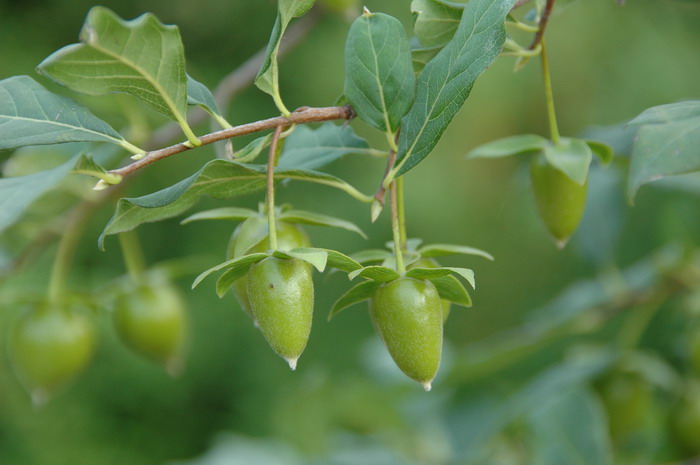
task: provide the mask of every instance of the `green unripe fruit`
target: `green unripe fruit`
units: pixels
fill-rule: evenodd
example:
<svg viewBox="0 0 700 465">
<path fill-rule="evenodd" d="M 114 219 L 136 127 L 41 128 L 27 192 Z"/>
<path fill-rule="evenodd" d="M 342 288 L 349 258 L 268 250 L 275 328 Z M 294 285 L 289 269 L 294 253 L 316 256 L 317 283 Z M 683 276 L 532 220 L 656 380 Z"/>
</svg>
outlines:
<svg viewBox="0 0 700 465">
<path fill-rule="evenodd" d="M 548 230 L 555 238 L 559 247 L 564 247 L 570 237 L 576 230 L 584 214 L 588 181 L 583 185 L 576 183 L 561 171 L 549 164 L 541 154 L 533 159 L 530 174 L 536 203 L 539 214 Z"/>
<path fill-rule="evenodd" d="M 599 388 L 602 400 L 608 414 L 609 429 L 611 436 L 614 440 L 621 440 L 638 430 L 653 407 L 653 386 L 639 374 L 622 372 L 617 371 L 607 376 L 602 382 Z"/>
<path fill-rule="evenodd" d="M 299 226 L 281 221 L 277 221 L 276 225 L 279 250 L 291 250 L 295 248 L 310 246 L 310 240 L 306 232 Z M 247 295 L 246 284 L 246 278 L 240 278 L 233 283 L 232 287 L 235 295 L 245 313 L 255 320 Z M 229 259 L 236 258 L 234 251 L 245 222 L 236 228 L 229 242 L 227 255 Z M 265 252 L 269 249 L 267 235 L 265 238 L 250 249 L 244 254 L 260 253 Z"/>
<path fill-rule="evenodd" d="M 285 359 L 293 370 L 307 343 L 311 329 L 314 300 L 314 291 L 310 265 L 298 259 L 282 259 L 275 257 L 268 257 L 252 266 L 246 277 L 247 294 L 254 317 L 265 338 L 275 352 Z"/>
<path fill-rule="evenodd" d="M 427 391 L 431 389 L 431 383 L 438 371 L 442 349 L 443 330 L 442 319 L 442 306 L 438 292 L 431 282 L 402 277 L 383 285 L 376 289 L 370 301 L 370 315 L 380 336 L 398 367 L 410 378 L 421 383 Z"/>
<path fill-rule="evenodd" d="M 185 305 L 178 291 L 168 283 L 159 283 L 140 286 L 130 293 L 119 296 L 113 316 L 114 325 L 121 340 L 132 350 L 164 366 L 171 375 L 177 375 L 182 369 L 182 364 L 187 325 Z"/>
<path fill-rule="evenodd" d="M 440 267 L 439 263 L 433 259 L 427 258 L 423 258 L 408 266 L 408 270 L 415 268 L 436 268 Z M 442 319 L 443 323 L 445 323 L 450 314 L 451 308 L 451 302 L 446 299 L 441 299 L 442 315 Z"/>
<path fill-rule="evenodd" d="M 93 324 L 87 315 L 73 308 L 58 308 L 44 304 L 21 315 L 10 331 L 8 350 L 11 363 L 15 373 L 24 387 L 30 394 L 35 405 L 42 405 L 59 389 L 67 384 L 86 368 L 94 353 L 96 337 Z"/>
</svg>

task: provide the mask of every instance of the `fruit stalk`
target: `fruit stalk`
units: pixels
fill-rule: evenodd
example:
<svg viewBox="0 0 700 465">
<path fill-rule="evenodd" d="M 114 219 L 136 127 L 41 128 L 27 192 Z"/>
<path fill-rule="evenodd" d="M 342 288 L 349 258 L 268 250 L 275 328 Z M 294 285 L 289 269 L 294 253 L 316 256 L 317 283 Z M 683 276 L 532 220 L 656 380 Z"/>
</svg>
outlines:
<svg viewBox="0 0 700 465">
<path fill-rule="evenodd" d="M 278 246 L 276 227 L 274 188 L 274 171 L 276 160 L 277 149 L 280 136 L 284 127 L 280 125 L 276 127 L 271 143 L 268 156 L 267 175 L 267 187 L 266 210 L 268 221 L 268 237 L 270 250 L 276 250 Z"/>
<path fill-rule="evenodd" d="M 556 116 L 552 86 L 547 53 L 544 41 L 541 41 L 541 61 L 547 110 L 551 140 L 555 145 L 559 143 L 560 137 Z"/>
<path fill-rule="evenodd" d="M 397 188 L 397 180 L 393 180 L 390 185 L 390 194 L 392 229 L 394 245 L 394 250 L 397 270 L 400 274 L 404 274 L 406 270 L 403 258 L 400 220 L 399 215 Z"/>
<path fill-rule="evenodd" d="M 119 239 L 122 251 L 124 262 L 129 274 L 135 282 L 139 282 L 139 279 L 142 275 L 145 269 L 145 260 L 143 256 L 142 249 L 139 242 L 138 237 L 134 231 L 130 231 L 119 234 Z"/>
<path fill-rule="evenodd" d="M 398 216 L 399 230 L 400 242 L 400 246 L 402 250 L 406 250 L 407 246 L 407 239 L 406 226 L 404 192 L 404 178 L 403 176 L 396 179 L 397 198 Z"/>
</svg>

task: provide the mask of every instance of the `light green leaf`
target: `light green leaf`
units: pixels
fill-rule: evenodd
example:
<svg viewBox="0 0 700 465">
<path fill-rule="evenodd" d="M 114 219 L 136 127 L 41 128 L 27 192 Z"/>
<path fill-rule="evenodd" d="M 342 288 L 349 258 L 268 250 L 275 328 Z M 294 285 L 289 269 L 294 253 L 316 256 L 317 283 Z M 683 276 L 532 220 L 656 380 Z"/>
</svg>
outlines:
<svg viewBox="0 0 700 465">
<path fill-rule="evenodd" d="M 39 65 L 38 71 L 58 83 L 69 87 L 74 90 L 92 95 L 101 95 L 114 92 L 124 92 L 135 96 L 157 111 L 178 122 L 191 141 L 196 139 L 186 121 L 187 99 L 187 77 L 185 71 L 184 51 L 178 27 L 163 25 L 153 14 L 147 13 L 131 21 L 124 21 L 109 9 L 97 6 L 91 9 L 80 34 L 81 43 L 67 46 L 52 54 Z"/>
<path fill-rule="evenodd" d="M 372 280 L 380 282 L 387 282 L 392 281 L 400 277 L 399 273 L 393 269 L 382 266 L 370 266 L 359 269 L 357 269 L 349 273 L 348 278 L 352 280 L 359 276 Z"/>
<path fill-rule="evenodd" d="M 251 209 L 235 207 L 225 207 L 210 210 L 202 211 L 192 215 L 181 221 L 182 225 L 196 221 L 207 220 L 226 220 L 239 221 L 244 220 L 252 216 L 258 215 L 258 212 Z"/>
<path fill-rule="evenodd" d="M 282 37 L 291 20 L 296 17 L 304 15 L 314 4 L 316 0 L 278 0 L 278 12 L 271 36 L 267 48 L 264 62 L 255 79 L 255 85 L 260 89 L 273 97 L 280 110 L 284 114 L 290 114 L 282 102 L 279 93 L 279 74 L 277 58 Z"/>
<path fill-rule="evenodd" d="M 218 124 L 224 128 L 229 128 L 232 126 L 226 120 L 219 109 L 215 99 L 210 90 L 203 84 L 188 75 L 187 76 L 187 104 L 192 105 L 199 106 L 208 113 L 216 120 Z"/>
<path fill-rule="evenodd" d="M 353 305 L 370 299 L 375 291 L 382 283 L 375 281 L 364 281 L 351 288 L 335 302 L 328 316 L 328 321 L 343 310 Z"/>
<path fill-rule="evenodd" d="M 404 174 L 414 167 L 430 153 L 468 96 L 475 81 L 496 59 L 501 51 L 505 40 L 505 18 L 516 0 L 471 0 L 465 7 L 460 24 L 453 38 L 443 50 L 432 60 L 426 66 L 418 78 L 415 103 L 402 120 L 397 159 L 398 167 L 396 175 Z"/>
<path fill-rule="evenodd" d="M 280 214 L 279 219 L 286 222 L 293 223 L 297 223 L 318 226 L 325 226 L 343 229 L 354 232 L 366 239 L 368 238 L 361 229 L 353 223 L 345 220 L 334 217 L 313 212 L 298 210 L 289 210 Z"/>
<path fill-rule="evenodd" d="M 103 247 L 104 236 L 131 230 L 144 223 L 158 221 L 178 215 L 190 208 L 204 195 L 219 199 L 227 199 L 264 189 L 266 182 L 266 167 L 258 165 L 244 165 L 233 161 L 217 159 L 209 162 L 193 175 L 167 188 L 141 197 L 120 199 L 114 214 L 105 228 L 99 240 L 100 247 Z M 274 173 L 277 180 L 290 179 L 313 182 L 337 188 L 361 200 L 371 199 L 371 196 L 366 196 L 344 181 L 332 175 L 308 170 L 279 170 Z"/>
<path fill-rule="evenodd" d="M 328 254 L 327 265 L 342 271 L 349 272 L 362 268 L 360 264 L 348 256 L 340 252 L 330 249 L 322 249 Z"/>
<path fill-rule="evenodd" d="M 324 249 L 303 247 L 290 250 L 291 251 L 282 251 L 278 250 L 273 252 L 273 255 L 279 258 L 288 258 L 286 259 L 295 258 L 307 262 L 316 268 L 319 272 L 323 272 L 325 270 L 328 260 L 328 254 Z"/>
<path fill-rule="evenodd" d="M 24 176 L 5 178 L 0 178 L 0 232 L 17 222 L 27 207 L 44 194 L 52 189 L 71 172 L 76 163 L 76 157 L 55 168 Z"/>
<path fill-rule="evenodd" d="M 446 244 L 430 244 L 422 247 L 418 249 L 418 253 L 423 257 L 436 257 L 456 254 L 469 255 L 475 255 L 483 257 L 489 260 L 494 260 L 492 255 L 480 249 L 460 245 Z"/>
<path fill-rule="evenodd" d="M 612 147 L 606 143 L 599 141 L 587 139 L 586 138 L 585 142 L 589 147 L 594 155 L 596 155 L 605 166 L 611 163 L 614 157 L 614 151 Z"/>
<path fill-rule="evenodd" d="M 413 0 L 411 4 L 411 11 L 416 14 L 416 19 L 414 25 L 414 32 L 417 38 L 424 47 L 443 47 L 452 39 L 459 25 L 465 4 L 461 3 L 454 3 L 441 0 Z"/>
<path fill-rule="evenodd" d="M 238 234 L 233 251 L 233 257 L 239 257 L 244 255 L 252 248 L 261 243 L 264 239 L 268 237 L 268 222 L 266 216 L 262 215 L 253 215 L 248 220 L 241 224 L 238 230 Z"/>
<path fill-rule="evenodd" d="M 239 277 L 244 275 L 252 265 L 268 257 L 270 255 L 266 253 L 256 253 L 247 255 L 226 261 L 206 270 L 196 277 L 192 285 L 192 290 L 196 287 L 207 277 L 213 273 L 222 270 L 227 270 L 233 273 L 240 273 Z"/>
<path fill-rule="evenodd" d="M 514 155 L 535 153 L 544 150 L 547 146 L 551 144 L 546 138 L 538 135 L 518 135 L 501 139 L 487 143 L 476 148 L 466 155 L 470 158 L 491 158 L 504 157 Z"/>
<path fill-rule="evenodd" d="M 643 184 L 657 180 L 665 176 L 678 175 L 700 170 L 700 100 L 658 106 L 647 109 L 628 124 L 639 127 L 633 149 L 627 192 L 629 200 L 632 201 L 637 191 Z"/>
<path fill-rule="evenodd" d="M 270 145 L 273 134 L 271 133 L 254 140 L 238 151 L 234 152 L 234 160 L 240 163 L 251 163 Z"/>
<path fill-rule="evenodd" d="M 418 267 L 410 269 L 406 273 L 406 277 L 421 280 L 428 280 L 451 275 L 453 273 L 449 270 L 444 268 L 427 268 Z"/>
<path fill-rule="evenodd" d="M 345 47 L 345 82 L 344 93 L 361 119 L 381 131 L 395 133 L 402 118 L 412 104 L 415 91 L 415 78 L 412 67 L 411 56 L 404 28 L 400 21 L 386 14 L 366 12 L 354 21 L 349 31 Z"/>
<path fill-rule="evenodd" d="M 470 269 L 462 268 L 448 267 L 443 268 L 446 269 L 463 278 L 470 284 L 473 289 L 475 289 L 475 283 L 474 272 Z"/>
<path fill-rule="evenodd" d="M 98 178 L 106 184 L 111 185 L 120 183 L 122 179 L 122 176 L 110 174 L 91 157 L 87 155 L 83 155 L 78 160 L 74 167 L 72 172 L 78 174 L 82 174 Z"/>
<path fill-rule="evenodd" d="M 301 169 L 316 169 L 328 164 L 348 154 L 375 154 L 374 150 L 370 149 L 366 140 L 357 136 L 351 127 L 345 125 L 339 126 L 331 122 L 327 122 L 316 129 L 305 126 L 297 127 L 293 133 L 285 140 L 284 148 L 277 166 L 282 169 L 288 168 Z"/>
<path fill-rule="evenodd" d="M 579 464 L 584 465 L 613 465 L 612 449 L 608 435 L 608 427 L 605 412 L 599 400 L 586 388 L 579 387 L 556 393 L 532 411 L 528 418 L 528 422 L 533 438 L 531 442 L 534 456 L 533 463 L 544 465 Z"/>
<path fill-rule="evenodd" d="M 564 173 L 575 182 L 581 185 L 585 184 L 592 159 L 592 151 L 586 141 L 580 139 L 566 138 L 561 138 L 560 142 L 556 145 L 552 144 L 547 145 L 544 150 L 544 154 L 547 160 L 550 164 Z"/>
<path fill-rule="evenodd" d="M 430 279 L 430 280 L 437 290 L 440 297 L 458 305 L 466 307 L 472 307 L 472 302 L 471 297 L 466 289 L 458 279 L 451 275 L 447 276 L 438 277 Z"/>
<path fill-rule="evenodd" d="M 352 254 L 351 256 L 353 259 L 362 264 L 374 262 L 382 262 L 388 258 L 392 256 L 391 252 L 381 249 L 368 249 Z"/>
<path fill-rule="evenodd" d="M 0 150 L 32 145 L 43 145 L 72 142 L 108 142 L 117 144 L 134 153 L 141 153 L 144 151 L 124 140 L 112 127 L 95 116 L 88 110 L 72 100 L 52 93 L 47 90 L 28 76 L 16 76 L 0 81 Z"/>
</svg>

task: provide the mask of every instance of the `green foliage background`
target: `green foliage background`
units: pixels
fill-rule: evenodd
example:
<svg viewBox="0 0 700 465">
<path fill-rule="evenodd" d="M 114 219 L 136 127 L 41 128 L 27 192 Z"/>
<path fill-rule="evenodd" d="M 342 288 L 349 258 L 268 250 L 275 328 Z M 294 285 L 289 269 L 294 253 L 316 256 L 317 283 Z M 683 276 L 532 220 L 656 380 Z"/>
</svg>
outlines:
<svg viewBox="0 0 700 465">
<path fill-rule="evenodd" d="M 192 330 L 186 374 L 175 380 L 118 345 L 106 313 L 100 317 L 101 345 L 94 364 L 76 383 L 42 410 L 34 410 L 11 373 L 4 355 L 0 360 L 0 463 L 5 465 L 126 464 L 178 463 L 202 454 L 222 431 L 237 435 L 219 440 L 241 453 L 270 454 L 266 463 L 451 463 L 451 453 L 466 441 L 445 432 L 469 430 L 448 425 L 474 425 L 474 404 L 487 411 L 495 393 L 507 395 L 543 368 L 558 361 L 577 339 L 569 336 L 506 368 L 488 367 L 477 377 L 459 367 L 472 356 L 473 343 L 528 321 L 532 310 L 544 305 L 572 282 L 593 277 L 612 265 L 624 268 L 668 243 L 696 243 L 700 233 L 696 195 L 651 186 L 643 187 L 632 209 L 624 205 L 624 189 L 619 185 L 600 201 L 592 184 L 591 210 L 597 205 L 620 208 L 588 222 L 564 251 L 557 251 L 536 216 L 522 160 L 466 161 L 463 155 L 478 144 L 521 132 L 546 135 L 547 125 L 538 63 L 512 74 L 513 59 L 501 58 L 477 83 L 470 98 L 432 155 L 406 177 L 408 233 L 429 243 L 461 243 L 489 250 L 496 262 L 459 258 L 445 264 L 475 268 L 478 284 L 472 309 L 454 309 L 445 329 L 447 344 L 444 364 L 430 394 L 402 378 L 384 357 L 363 306 L 346 311 L 330 324 L 324 321 L 332 303 L 349 285 L 340 274 L 317 278 L 316 316 L 310 342 L 294 373 L 272 352 L 230 295 L 219 301 L 210 283 L 188 292 L 193 273 L 177 283 L 187 292 Z M 552 19 L 547 36 L 561 133 L 575 137 L 592 125 L 609 125 L 629 120 L 647 107 L 700 96 L 700 4 L 690 1 L 631 0 L 622 8 L 610 0 L 573 1 Z M 179 24 L 185 45 L 189 74 L 210 86 L 266 44 L 276 11 L 274 1 L 109 1 L 102 4 L 128 19 L 150 10 L 166 23 Z M 0 78 L 30 73 L 40 61 L 61 46 L 75 42 L 86 12 L 93 4 L 85 0 L 10 1 L 0 1 Z M 349 24 L 339 15 L 328 14 L 281 63 L 281 90 L 288 107 L 331 105 L 343 89 L 343 46 Z M 308 228 L 315 246 L 335 248 L 346 252 L 382 246 L 391 237 L 387 216 L 370 225 L 368 208 L 340 193 L 296 182 L 279 190 L 278 198 L 297 207 L 340 216 L 359 224 L 371 236 L 368 242 L 345 231 Z M 223 222 L 182 225 L 175 219 L 139 228 L 149 263 L 191 255 L 200 256 L 204 268 L 222 261 L 233 225 Z M 96 215 L 81 245 L 71 281 L 76 288 L 91 289 L 124 272 L 115 239 L 107 239 L 107 252 L 97 251 L 96 238 L 112 212 L 108 209 Z M 209 147 L 166 160 L 144 171 L 128 189 L 129 196 L 146 194 L 189 175 L 214 154 Z M 329 168 L 366 192 L 374 191 L 385 162 L 364 157 L 346 157 Z M 227 114 L 233 125 L 272 116 L 277 112 L 269 96 L 252 87 L 235 99 Z M 0 294 L 26 288 L 43 290 L 52 253 L 45 253 L 23 273 L 1 283 Z M 87 98 L 48 86 L 85 103 L 117 129 L 124 124 L 120 108 L 139 104 L 125 97 Z M 652 325 L 644 340 L 647 346 L 673 353 L 680 333 L 668 330 L 669 324 Z M 581 237 L 616 219 L 623 225 L 619 237 L 608 247 L 599 240 L 592 249 Z M 397 16 L 410 28 L 409 1 L 367 0 L 367 8 Z M 21 309 L 4 305 L 0 298 L 0 347 L 5 345 L 6 328 Z M 487 463 L 507 463 L 508 447 L 522 448 L 516 439 L 516 446 L 495 446 Z M 10 230 L 2 247 L 10 250 L 32 231 Z M 359 133 L 381 144 L 381 136 L 358 121 L 353 123 Z M 146 107 L 139 109 L 155 128 L 165 120 Z M 260 197 L 248 196 L 232 204 L 255 208 Z M 597 333 L 593 338 L 607 343 L 614 338 L 614 329 Z M 678 302 L 670 300 L 661 315 L 673 315 Z M 226 204 L 205 199 L 202 209 Z"/>
</svg>

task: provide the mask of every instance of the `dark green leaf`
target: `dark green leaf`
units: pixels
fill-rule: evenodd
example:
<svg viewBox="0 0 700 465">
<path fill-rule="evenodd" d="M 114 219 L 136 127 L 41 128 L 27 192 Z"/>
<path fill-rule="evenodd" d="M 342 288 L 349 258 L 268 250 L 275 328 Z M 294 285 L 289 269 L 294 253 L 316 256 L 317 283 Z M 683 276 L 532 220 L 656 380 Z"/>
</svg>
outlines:
<svg viewBox="0 0 700 465">
<path fill-rule="evenodd" d="M 411 11 L 416 14 L 416 19 L 414 25 L 414 32 L 417 38 L 424 47 L 443 47 L 452 39 L 459 25 L 462 14 L 464 10 L 464 4 L 453 3 L 440 0 L 413 0 L 411 4 Z"/>
<path fill-rule="evenodd" d="M 221 111 L 219 109 L 215 99 L 210 90 L 203 84 L 188 75 L 187 76 L 187 104 L 192 105 L 199 106 L 213 117 L 222 127 L 227 128 L 231 126 L 222 115 Z"/>
<path fill-rule="evenodd" d="M 42 145 L 72 142 L 109 142 L 117 144 L 134 153 L 144 152 L 127 142 L 109 125 L 95 116 L 88 110 L 72 100 L 52 93 L 47 90 L 28 76 L 16 76 L 0 81 L 0 150 L 32 145 Z"/>
<path fill-rule="evenodd" d="M 393 269 L 381 266 L 369 266 L 359 269 L 357 269 L 349 273 L 348 278 L 352 280 L 358 276 L 380 282 L 387 282 L 392 281 L 400 277 L 399 273 Z"/>
<path fill-rule="evenodd" d="M 323 272 L 325 270 L 328 260 L 328 254 L 324 249 L 303 247 L 301 248 L 297 248 L 287 251 L 282 251 L 278 250 L 273 252 L 273 255 L 279 258 L 288 258 L 286 259 L 295 258 L 307 262 L 316 268 L 319 272 Z"/>
<path fill-rule="evenodd" d="M 649 108 L 629 123 L 639 127 L 633 149 L 627 193 L 631 202 L 638 189 L 644 184 L 666 176 L 682 174 L 700 170 L 700 101 L 689 101 Z"/>
<path fill-rule="evenodd" d="M 261 243 L 264 239 L 268 237 L 268 222 L 266 216 L 262 215 L 253 215 L 243 223 L 242 223 L 238 229 L 238 233 L 233 252 L 233 258 L 239 257 L 244 255 L 252 248 Z"/>
<path fill-rule="evenodd" d="M 430 280 L 436 288 L 441 298 L 465 307 L 472 307 L 472 300 L 467 290 L 458 279 L 451 275 L 446 276 L 436 277 Z"/>
<path fill-rule="evenodd" d="M 422 72 L 428 62 L 433 59 L 442 48 L 443 47 L 432 47 L 430 48 L 412 48 L 411 51 L 412 62 L 414 71 L 417 74 Z"/>
<path fill-rule="evenodd" d="M 254 140 L 248 144 L 242 149 L 234 153 L 234 160 L 241 163 L 251 163 L 270 145 L 273 134 L 268 134 Z"/>
<path fill-rule="evenodd" d="M 241 221 L 258 214 L 259 213 L 251 209 L 235 207 L 225 207 L 199 212 L 192 215 L 181 221 L 181 224 L 187 224 L 195 221 L 208 220 L 226 220 Z"/>
<path fill-rule="evenodd" d="M 518 135 L 501 139 L 487 143 L 476 148 L 466 155 L 470 158 L 494 158 L 522 154 L 529 154 L 538 152 L 543 150 L 551 143 L 545 138 L 538 135 Z"/>
<path fill-rule="evenodd" d="M 328 164 L 348 154 L 375 154 L 370 148 L 366 140 L 356 135 L 351 127 L 345 125 L 339 126 L 331 122 L 326 122 L 315 130 L 306 126 L 297 127 L 294 131 L 285 141 L 284 148 L 279 160 L 278 167 L 282 169 L 288 168 L 299 169 L 316 169 Z"/>
<path fill-rule="evenodd" d="M 505 39 L 505 18 L 516 0 L 471 0 L 465 7 L 460 24 L 453 38 L 443 50 L 432 60 L 428 63 L 418 79 L 415 103 L 406 116 L 402 119 L 397 160 L 399 164 L 397 175 L 405 174 L 427 156 L 432 150 L 468 96 L 474 83 L 480 74 L 492 64 L 501 52 Z"/>
<path fill-rule="evenodd" d="M 196 173 L 172 186 L 148 195 L 136 198 L 124 198 L 119 200 L 116 210 L 102 234 L 99 241 L 101 248 L 105 236 L 131 230 L 144 223 L 158 221 L 178 215 L 190 208 L 204 195 L 219 199 L 227 199 L 253 192 L 264 188 L 266 181 L 266 166 L 246 165 L 231 161 L 218 159 L 210 161 Z M 309 181 L 337 188 L 361 200 L 372 199 L 358 191 L 346 182 L 334 176 L 309 170 L 277 170 L 275 174 L 275 180 L 288 179 Z"/>
<path fill-rule="evenodd" d="M 271 36 L 268 43 L 264 62 L 255 79 L 255 85 L 263 91 L 279 99 L 279 75 L 277 58 L 282 37 L 287 27 L 292 19 L 304 15 L 313 5 L 316 0 L 278 0 L 278 12 Z M 280 108 L 281 111 L 286 111 L 286 108 Z M 277 104 L 282 104 L 280 100 Z"/>
<path fill-rule="evenodd" d="M 586 139 L 588 140 L 584 140 L 591 150 L 594 155 L 598 156 L 601 161 L 605 166 L 611 163 L 614 157 L 614 152 L 613 148 L 609 145 L 605 143 L 600 141 Z"/>
<path fill-rule="evenodd" d="M 97 6 L 90 10 L 80 35 L 81 43 L 67 46 L 52 54 L 39 65 L 38 71 L 53 80 L 74 90 L 92 95 L 101 95 L 114 92 L 124 92 L 136 96 L 154 109 L 178 122 L 188 134 L 188 138 L 193 137 L 185 118 L 187 106 L 187 77 L 185 71 L 184 51 L 178 27 L 164 25 L 150 12 L 130 21 L 125 21 L 106 8 Z"/>
<path fill-rule="evenodd" d="M 553 166 L 564 173 L 575 182 L 581 185 L 585 184 L 592 159 L 592 150 L 586 142 L 580 139 L 566 138 L 561 138 L 559 144 L 548 144 L 544 150 L 544 154 L 548 162 Z"/>
<path fill-rule="evenodd" d="M 344 95 L 348 98 L 359 117 L 372 126 L 382 131 L 394 133 L 398 127 L 401 120 L 412 104 L 415 90 L 415 78 L 412 67 L 410 50 L 403 26 L 397 19 L 382 13 L 371 13 L 365 9 L 365 13 L 354 21 L 349 31 L 345 47 L 345 80 Z"/>
<path fill-rule="evenodd" d="M 436 257 L 456 254 L 471 255 L 475 255 L 483 257 L 489 260 L 494 260 L 493 256 L 487 252 L 479 249 L 465 246 L 449 244 L 430 244 L 422 247 L 418 249 L 418 253 L 423 257 L 429 258 L 430 257 Z"/>
<path fill-rule="evenodd" d="M 91 157 L 87 155 L 82 155 L 78 160 L 73 169 L 73 173 L 86 175 L 98 178 L 104 183 L 102 184 L 98 184 L 94 189 L 99 190 L 103 186 L 117 184 L 122 181 L 122 176 L 110 174 Z"/>
<path fill-rule="evenodd" d="M 256 253 L 247 255 L 223 262 L 201 273 L 194 281 L 192 285 L 193 289 L 199 285 L 204 279 L 216 271 L 225 270 L 231 271 L 233 273 L 240 273 L 240 277 L 244 275 L 252 265 L 268 257 L 270 255 L 266 253 Z"/>
<path fill-rule="evenodd" d="M 328 321 L 343 310 L 353 305 L 370 299 L 374 293 L 375 289 L 381 285 L 381 283 L 376 281 L 364 281 L 350 289 L 335 302 L 328 316 Z"/>
<path fill-rule="evenodd" d="M 611 445 L 608 436 L 608 426 L 604 410 L 600 402 L 587 388 L 575 388 L 556 393 L 532 411 L 527 419 L 533 436 L 532 444 L 534 457 L 533 462 L 542 465 L 578 464 L 583 465 L 613 465 Z"/>
<path fill-rule="evenodd" d="M 325 226 L 343 229 L 354 232 L 366 239 L 368 238 L 361 229 L 353 223 L 345 220 L 330 216 L 307 211 L 295 210 L 289 210 L 280 214 L 279 219 L 286 222 L 320 226 Z"/>
</svg>

